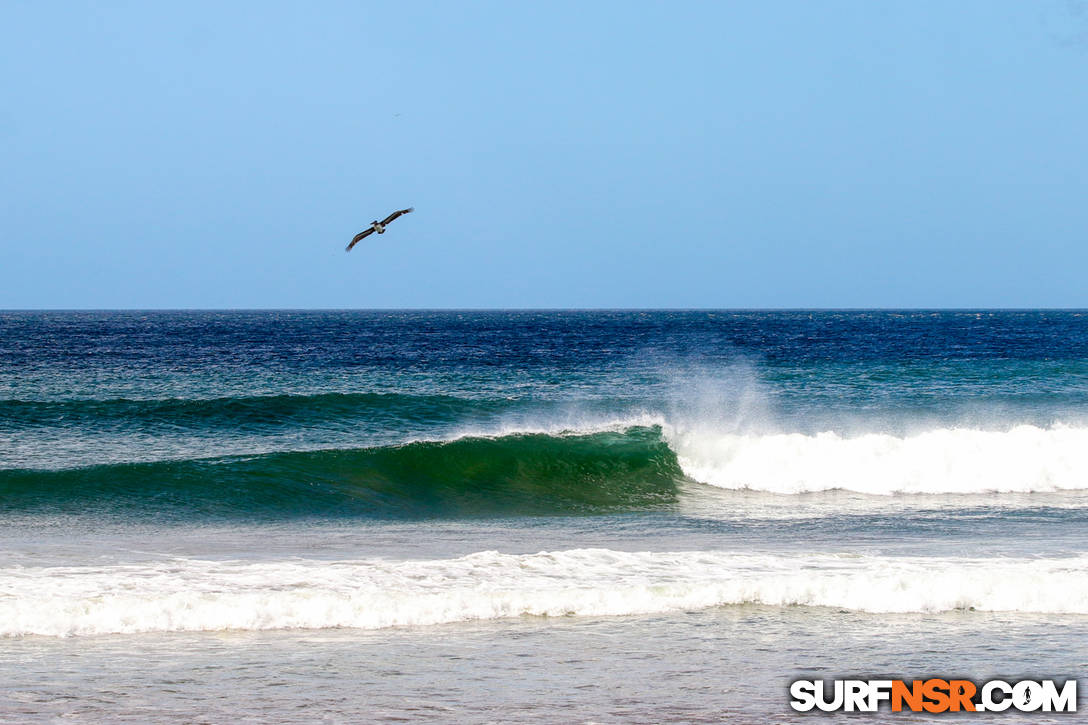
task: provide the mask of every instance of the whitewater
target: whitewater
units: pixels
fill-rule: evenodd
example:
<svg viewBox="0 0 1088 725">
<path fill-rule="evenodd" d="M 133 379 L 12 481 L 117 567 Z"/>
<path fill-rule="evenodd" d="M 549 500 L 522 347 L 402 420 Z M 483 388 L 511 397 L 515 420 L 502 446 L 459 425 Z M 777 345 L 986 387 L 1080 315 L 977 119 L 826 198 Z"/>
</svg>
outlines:
<svg viewBox="0 0 1088 725">
<path fill-rule="evenodd" d="M 42 635 L 55 636 L 191 631 L 350 628 L 370 629 L 516 617 L 613 616 L 671 612 L 741 604 L 830 607 L 876 613 L 921 613 L 960 610 L 1088 615 L 1088 556 L 1060 558 L 936 558 L 817 554 L 782 556 L 718 552 L 622 552 L 596 548 L 517 555 L 488 551 L 444 561 L 289 561 L 257 563 L 179 559 L 148 565 L 0 569 L 0 636 Z"/>
<path fill-rule="evenodd" d="M 1088 644 L 1088 323 L 1080 311 L 182 312 L 0 312 L 0 673 L 0 721 L 179 721 L 267 721 L 277 712 L 316 707 L 329 721 L 791 722 L 783 697 L 792 678 L 857 676 L 1081 677 Z"/>
<path fill-rule="evenodd" d="M 691 479 L 722 488 L 743 488 L 787 494 L 843 489 L 877 495 L 924 493 L 1038 492 L 1088 489 L 1088 429 L 1059 425 L 1049 428 L 1021 424 L 1004 431 L 951 428 L 938 428 L 903 437 L 879 432 L 846 437 L 832 430 L 812 435 L 789 433 L 762 435 L 698 433 L 674 433 L 669 438 L 684 472 Z"/>
<path fill-rule="evenodd" d="M 880 432 L 846 434 L 834 431 L 754 433 L 715 430 L 700 422 L 675 424 L 658 415 L 645 414 L 634 417 L 577 423 L 523 422 L 458 432 L 433 439 L 418 437 L 374 447 L 297 446 L 285 447 L 250 440 L 242 453 L 229 442 L 220 456 L 187 455 L 176 447 L 147 458 L 118 459 L 108 453 L 108 463 L 95 463 L 94 456 L 85 456 L 82 465 L 65 464 L 55 450 L 50 454 L 51 464 L 29 469 L 26 455 L 17 464 L 0 460 L 0 488 L 7 488 L 9 506 L 29 489 L 65 487 L 72 498 L 94 497 L 98 486 L 109 485 L 119 496 L 125 479 L 137 478 L 136 488 L 166 476 L 175 487 L 181 479 L 207 484 L 230 478 L 234 491 L 252 476 L 305 467 L 305 476 L 285 483 L 311 489 L 353 464 L 385 482 L 406 470 L 416 477 L 410 487 L 419 492 L 437 477 L 460 489 L 535 484 L 542 503 L 599 491 L 606 476 L 611 484 L 626 483 L 617 500 L 655 483 L 664 490 L 668 484 L 692 482 L 718 488 L 788 494 L 841 490 L 874 495 L 1012 493 L 1071 491 L 1088 489 L 1088 428 L 1057 423 L 1050 426 L 1014 425 L 1004 430 L 941 427 L 904 435 Z M 362 478 L 354 483 L 356 496 L 372 488 Z"/>
</svg>

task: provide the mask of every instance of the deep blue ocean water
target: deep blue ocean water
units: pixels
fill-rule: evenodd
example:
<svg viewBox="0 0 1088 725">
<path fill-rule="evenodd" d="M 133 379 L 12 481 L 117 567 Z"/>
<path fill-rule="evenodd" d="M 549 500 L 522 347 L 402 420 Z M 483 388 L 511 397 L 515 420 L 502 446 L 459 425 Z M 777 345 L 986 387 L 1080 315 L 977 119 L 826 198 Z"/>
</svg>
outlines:
<svg viewBox="0 0 1088 725">
<path fill-rule="evenodd" d="M 367 700 L 345 689 L 332 697 L 308 669 L 297 697 L 324 701 L 318 716 L 349 720 L 367 715 L 460 721 L 562 720 L 567 706 L 583 721 L 713 720 L 723 711 L 742 719 L 791 718 L 783 692 L 799 667 L 914 677 L 942 667 L 978 677 L 995 673 L 1078 677 L 1085 666 L 1088 578 L 1088 311 L 298 311 L 0 312 L 0 634 L 9 644 L 9 687 L 0 691 L 0 716 L 118 719 L 165 711 L 164 720 L 236 717 L 240 712 L 183 686 L 172 696 L 134 662 L 117 683 L 93 685 L 103 662 L 122 662 L 133 647 L 167 658 L 164 679 L 223 663 L 260 660 L 253 688 L 279 666 L 259 653 L 292 649 L 351 668 L 353 641 L 386 658 L 415 686 L 442 670 L 449 681 L 416 710 L 398 693 L 397 677 L 372 677 Z M 586 669 L 553 662 L 587 636 L 613 643 L 598 659 L 650 684 L 671 666 L 676 688 L 641 693 L 605 676 L 593 697 L 548 695 L 585 686 Z M 501 697 L 485 709 L 488 677 L 508 682 L 520 637 L 535 641 L 533 674 L 551 687 Z M 501 671 L 476 662 L 474 685 L 411 648 L 431 631 L 448 643 L 440 657 L 468 658 L 486 644 Z M 881 623 L 932 642 L 916 652 L 881 645 Z M 996 658 L 975 647 L 997 627 L 1005 634 Z M 740 684 L 723 689 L 708 643 Z M 633 654 L 645 640 L 669 651 L 646 661 Z M 99 687 L 96 704 L 67 696 L 76 687 Z M 247 699 L 244 711 L 266 722 L 276 714 Z M 43 673 L 63 663 L 73 675 L 58 684 Z M 132 710 L 133 697 L 150 698 L 155 708 Z M 1041 636 L 1057 655 L 1037 656 Z M 752 643 L 751 617 L 766 641 Z"/>
</svg>

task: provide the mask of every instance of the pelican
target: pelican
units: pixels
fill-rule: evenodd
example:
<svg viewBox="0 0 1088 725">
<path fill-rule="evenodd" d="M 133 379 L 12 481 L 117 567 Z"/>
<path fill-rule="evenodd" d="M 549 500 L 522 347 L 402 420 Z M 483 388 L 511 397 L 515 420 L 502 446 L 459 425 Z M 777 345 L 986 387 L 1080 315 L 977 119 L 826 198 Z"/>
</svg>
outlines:
<svg viewBox="0 0 1088 725">
<path fill-rule="evenodd" d="M 384 219 L 380 221 L 375 220 L 371 222 L 370 227 L 357 234 L 346 247 L 346 251 L 350 251 L 357 243 L 368 236 L 373 233 L 383 234 L 387 225 L 402 215 L 412 212 L 415 209 L 411 207 L 403 210 L 396 211 L 392 213 Z"/>
</svg>

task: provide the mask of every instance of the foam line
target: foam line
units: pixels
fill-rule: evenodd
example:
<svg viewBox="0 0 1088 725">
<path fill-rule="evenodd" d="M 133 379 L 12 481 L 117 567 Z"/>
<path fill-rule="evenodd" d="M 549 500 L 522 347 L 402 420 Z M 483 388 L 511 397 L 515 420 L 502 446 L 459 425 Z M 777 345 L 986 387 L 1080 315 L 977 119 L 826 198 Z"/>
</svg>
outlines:
<svg viewBox="0 0 1088 725">
<path fill-rule="evenodd" d="M 226 562 L 186 559 L 131 565 L 0 569 L 0 636 L 69 636 L 117 633 L 346 627 L 370 629 L 528 616 L 610 616 L 668 612 L 749 603 L 776 606 L 823 606 L 870 612 L 930 612 L 966 610 L 1088 614 L 1088 556 L 1049 559 L 897 557 L 820 553 L 788 555 L 702 551 L 669 553 L 579 549 L 515 555 L 486 551 L 450 560 L 394 561 L 389 560 Z"/>
<path fill-rule="evenodd" d="M 843 489 L 870 494 L 919 493 L 1046 492 L 1088 488 L 1088 428 L 1056 426 L 1051 428 L 1021 425 L 1004 432 L 969 429 L 936 429 L 905 437 L 879 433 L 848 437 L 831 432 L 814 435 L 791 433 L 764 435 L 720 434 L 713 431 L 688 431 L 666 430 L 666 436 L 685 474 L 696 481 L 728 489 L 750 489 L 788 494 Z"/>
</svg>

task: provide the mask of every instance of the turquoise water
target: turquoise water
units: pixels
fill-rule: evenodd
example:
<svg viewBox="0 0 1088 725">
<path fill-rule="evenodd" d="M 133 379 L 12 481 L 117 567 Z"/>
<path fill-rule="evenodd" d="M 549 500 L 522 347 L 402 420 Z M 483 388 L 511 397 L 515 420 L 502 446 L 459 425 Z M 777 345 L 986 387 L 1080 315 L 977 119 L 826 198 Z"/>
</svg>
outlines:
<svg viewBox="0 0 1088 725">
<path fill-rule="evenodd" d="M 294 721 L 293 709 L 316 703 L 311 719 L 434 719 L 454 721 L 651 722 L 668 719 L 752 721 L 792 719 L 784 692 L 796 673 L 1072 677 L 1083 673 L 1088 584 L 1088 313 L 1069 311 L 344 312 L 0 312 L 0 635 L 7 639 L 0 716 L 9 719 Z M 270 699 L 276 681 L 290 688 Z"/>
</svg>

